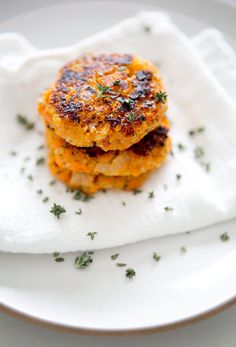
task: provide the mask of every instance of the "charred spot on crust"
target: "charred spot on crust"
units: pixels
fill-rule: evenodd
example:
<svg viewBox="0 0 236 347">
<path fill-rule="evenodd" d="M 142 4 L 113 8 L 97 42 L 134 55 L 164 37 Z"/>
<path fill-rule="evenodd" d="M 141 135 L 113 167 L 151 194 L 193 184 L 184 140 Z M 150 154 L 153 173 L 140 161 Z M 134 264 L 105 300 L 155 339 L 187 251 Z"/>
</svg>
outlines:
<svg viewBox="0 0 236 347">
<path fill-rule="evenodd" d="M 168 128 L 161 126 L 147 134 L 140 142 L 133 145 L 130 148 L 135 154 L 143 156 L 146 156 L 155 146 L 162 147 L 165 145 L 166 140 L 168 136 Z"/>
<path fill-rule="evenodd" d="M 92 158 L 97 158 L 95 157 L 100 156 L 105 153 L 101 148 L 95 146 L 93 147 L 84 148 L 86 152 L 87 155 Z"/>
<path fill-rule="evenodd" d="M 138 71 L 136 74 L 136 76 L 139 81 L 150 80 L 152 79 L 152 72 L 147 70 L 140 70 L 142 71 Z"/>
</svg>

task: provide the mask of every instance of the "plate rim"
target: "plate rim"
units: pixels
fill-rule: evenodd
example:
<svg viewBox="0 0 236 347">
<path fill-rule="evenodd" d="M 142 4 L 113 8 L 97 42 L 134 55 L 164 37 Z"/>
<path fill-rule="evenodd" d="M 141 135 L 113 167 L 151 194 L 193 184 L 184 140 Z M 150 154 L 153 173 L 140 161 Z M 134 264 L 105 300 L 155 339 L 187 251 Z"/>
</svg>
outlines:
<svg viewBox="0 0 236 347">
<path fill-rule="evenodd" d="M 186 318 L 175 321 L 171 323 L 156 325 L 151 326 L 142 328 L 114 329 L 102 329 L 81 327 L 77 327 L 70 325 L 62 324 L 32 315 L 24 312 L 20 310 L 14 308 L 7 304 L 0 303 L 0 313 L 4 313 L 12 317 L 35 326 L 61 332 L 71 333 L 80 335 L 93 336 L 135 336 L 166 332 L 183 328 L 205 320 L 217 315 L 230 308 L 236 305 L 236 294 L 231 297 L 223 302 L 209 309 L 198 314 L 193 315 Z"/>
</svg>

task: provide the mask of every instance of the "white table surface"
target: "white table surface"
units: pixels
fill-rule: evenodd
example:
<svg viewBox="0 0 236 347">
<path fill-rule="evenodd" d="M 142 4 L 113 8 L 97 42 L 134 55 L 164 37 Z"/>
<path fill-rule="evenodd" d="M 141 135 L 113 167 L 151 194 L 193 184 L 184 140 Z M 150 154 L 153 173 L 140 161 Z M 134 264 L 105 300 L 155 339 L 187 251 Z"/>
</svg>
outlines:
<svg viewBox="0 0 236 347">
<path fill-rule="evenodd" d="M 0 347 L 81 347 L 79 346 L 87 347 L 140 347 L 198 347 L 236 347 L 236 306 L 235 306 L 216 316 L 188 327 L 177 330 L 164 333 L 141 336 L 125 337 L 105 337 L 83 336 L 72 334 L 59 332 L 35 326 L 33 326 L 2 313 L 0 315 Z"/>
<path fill-rule="evenodd" d="M 3 347 L 67 347 L 79 346 L 88 347 L 107 347 L 105 346 L 114 347 L 119 346 L 152 347 L 150 346 L 165 347 L 236 347 L 236 306 L 235 306 L 216 316 L 188 327 L 166 333 L 129 337 L 102 337 L 82 336 L 73 334 L 58 332 L 29 324 L 18 320 L 0 312 L 0 346 Z M 36 0 L 7 1 L 0 0 L 0 21 L 5 20 L 16 15 L 48 5 L 48 3 L 63 3 L 64 0 L 51 1 L 45 0 L 40 1 Z M 183 5 L 183 1 L 172 1 L 176 5 Z M 221 17 L 223 22 L 227 20 L 224 15 Z M 224 1 L 214 1 L 220 5 Z M 188 10 L 196 10 L 191 6 Z M 166 5 L 172 2 L 167 1 Z M 199 6 L 198 11 L 203 7 Z M 155 1 L 147 1 L 152 3 Z M 162 3 L 164 1 L 157 1 Z"/>
</svg>

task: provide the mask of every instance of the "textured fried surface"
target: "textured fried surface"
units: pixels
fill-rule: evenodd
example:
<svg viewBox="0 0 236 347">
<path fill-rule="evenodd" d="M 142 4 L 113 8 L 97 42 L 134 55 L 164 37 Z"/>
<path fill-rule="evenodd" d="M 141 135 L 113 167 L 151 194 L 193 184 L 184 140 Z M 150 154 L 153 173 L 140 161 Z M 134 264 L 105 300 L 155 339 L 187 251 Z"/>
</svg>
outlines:
<svg viewBox="0 0 236 347">
<path fill-rule="evenodd" d="M 50 149 L 53 151 L 55 163 L 60 167 L 75 172 L 93 174 L 103 174 L 109 176 L 129 176 L 127 175 L 137 176 L 161 166 L 165 160 L 171 148 L 170 140 L 168 136 L 169 123 L 166 117 L 164 117 L 160 126 L 146 135 L 142 140 L 123 151 L 111 151 L 105 152 L 98 147 L 86 148 L 78 148 L 69 144 L 55 134 L 53 130 L 47 127 L 46 134 L 47 142 Z"/>
<path fill-rule="evenodd" d="M 48 124 L 55 130 L 56 134 L 71 144 L 78 147 L 91 147 L 96 146 L 101 148 L 105 151 L 112 150 L 123 150 L 138 142 L 149 132 L 156 128 L 160 123 L 167 108 L 166 100 L 159 101 L 156 97 L 156 93 L 165 91 L 157 69 L 154 65 L 147 61 L 131 55 L 123 54 L 106 54 L 95 56 L 88 54 L 68 64 L 59 71 L 58 78 L 55 84 L 43 94 L 38 104 L 38 111 Z"/>
<path fill-rule="evenodd" d="M 137 177 L 129 176 L 114 176 L 116 177 L 101 175 L 94 175 L 82 173 L 74 172 L 67 169 L 61 169 L 55 162 L 53 152 L 49 151 L 48 165 L 51 172 L 55 177 L 63 182 L 68 186 L 74 189 L 78 189 L 87 194 L 91 194 L 95 193 L 100 190 L 109 189 L 113 189 L 134 190 L 140 187 L 145 181 L 151 172 L 148 172 Z"/>
</svg>

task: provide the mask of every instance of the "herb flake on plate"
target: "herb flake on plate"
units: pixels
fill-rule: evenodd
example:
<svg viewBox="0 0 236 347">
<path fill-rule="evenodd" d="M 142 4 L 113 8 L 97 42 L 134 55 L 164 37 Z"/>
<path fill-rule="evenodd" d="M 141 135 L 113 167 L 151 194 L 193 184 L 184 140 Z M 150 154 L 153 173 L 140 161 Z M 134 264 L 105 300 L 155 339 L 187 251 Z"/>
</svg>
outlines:
<svg viewBox="0 0 236 347">
<path fill-rule="evenodd" d="M 92 258 L 89 254 L 88 252 L 83 252 L 81 255 L 76 257 L 75 260 L 75 267 L 78 269 L 83 269 L 87 267 L 91 264 L 93 260 Z"/>
<path fill-rule="evenodd" d="M 51 209 L 50 212 L 50 213 L 54 214 L 54 216 L 58 219 L 60 219 L 61 214 L 65 213 L 66 211 L 64 207 L 58 204 L 54 203 L 54 204 Z"/>
</svg>

